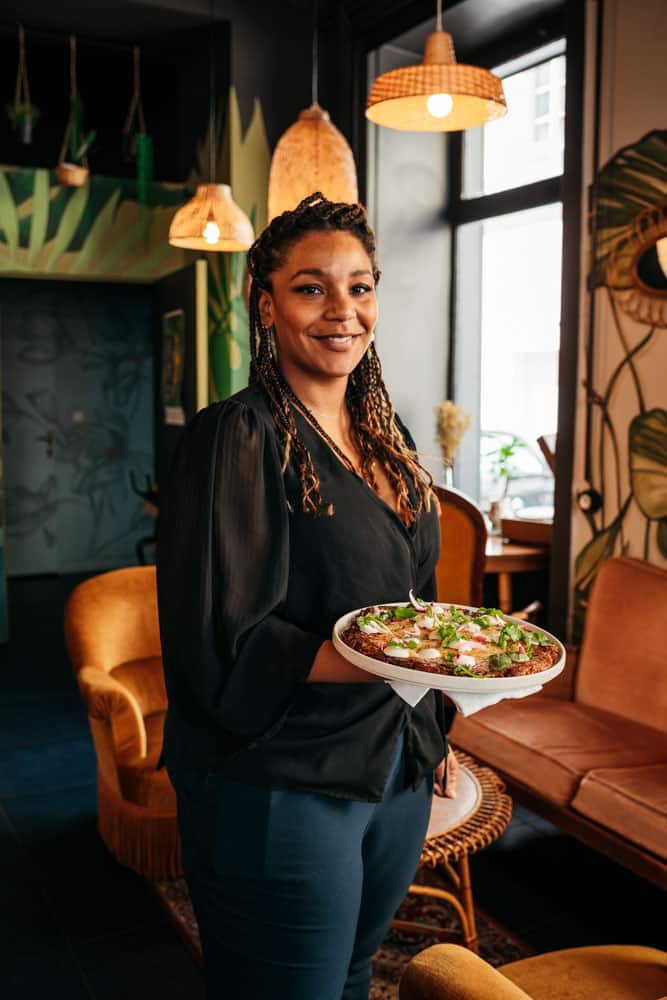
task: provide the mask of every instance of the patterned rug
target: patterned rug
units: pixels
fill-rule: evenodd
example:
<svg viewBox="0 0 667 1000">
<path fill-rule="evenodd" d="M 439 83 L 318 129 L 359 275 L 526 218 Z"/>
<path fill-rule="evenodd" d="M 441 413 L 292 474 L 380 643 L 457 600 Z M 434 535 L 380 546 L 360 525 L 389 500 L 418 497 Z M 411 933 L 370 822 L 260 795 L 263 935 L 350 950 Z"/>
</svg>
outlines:
<svg viewBox="0 0 667 1000">
<path fill-rule="evenodd" d="M 374 971 L 370 1000 L 398 1000 L 398 983 L 404 968 L 412 956 L 430 945 L 438 943 L 437 938 L 404 934 L 391 929 L 374 958 Z M 156 881 L 150 884 L 188 950 L 197 963 L 202 964 L 198 929 L 184 879 Z M 476 918 L 481 956 L 495 966 L 526 957 L 534 953 L 529 947 L 488 914 L 476 907 Z M 415 896 L 406 898 L 396 916 L 402 919 L 434 924 L 448 930 L 459 931 L 458 921 L 449 905 Z M 438 871 L 426 873 L 425 877 L 420 879 L 428 884 L 446 886 Z"/>
</svg>

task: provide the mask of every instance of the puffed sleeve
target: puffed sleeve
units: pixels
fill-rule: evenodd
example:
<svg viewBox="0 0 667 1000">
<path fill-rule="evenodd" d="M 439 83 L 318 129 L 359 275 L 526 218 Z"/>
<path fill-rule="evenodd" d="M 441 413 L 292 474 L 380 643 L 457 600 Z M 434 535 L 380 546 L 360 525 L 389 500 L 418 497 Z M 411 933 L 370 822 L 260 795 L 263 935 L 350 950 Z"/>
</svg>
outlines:
<svg viewBox="0 0 667 1000">
<path fill-rule="evenodd" d="M 289 572 L 289 518 L 277 442 L 260 415 L 239 401 L 232 400 L 203 409 L 189 425 L 174 457 L 165 499 L 160 505 L 157 566 L 160 627 L 169 702 L 191 722 L 206 716 L 232 748 L 264 738 L 279 727 L 299 685 L 305 680 L 324 637 L 303 629 L 282 617 Z"/>
</svg>

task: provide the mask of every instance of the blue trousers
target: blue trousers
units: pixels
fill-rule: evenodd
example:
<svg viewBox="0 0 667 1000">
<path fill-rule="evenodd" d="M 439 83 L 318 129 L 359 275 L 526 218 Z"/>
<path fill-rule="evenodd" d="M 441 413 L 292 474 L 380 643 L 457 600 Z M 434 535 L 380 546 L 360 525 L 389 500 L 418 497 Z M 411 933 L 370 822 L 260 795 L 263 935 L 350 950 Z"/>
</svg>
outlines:
<svg viewBox="0 0 667 1000">
<path fill-rule="evenodd" d="M 229 782 L 213 772 L 179 772 L 171 775 L 177 794 L 185 873 L 201 934 L 208 1000 L 368 1000 L 372 957 L 382 941 L 416 871 L 430 813 L 432 779 L 425 780 L 417 790 L 405 786 L 403 739 L 399 739 L 382 802 L 374 803 L 354 801 L 298 790 L 274 789 Z"/>
</svg>

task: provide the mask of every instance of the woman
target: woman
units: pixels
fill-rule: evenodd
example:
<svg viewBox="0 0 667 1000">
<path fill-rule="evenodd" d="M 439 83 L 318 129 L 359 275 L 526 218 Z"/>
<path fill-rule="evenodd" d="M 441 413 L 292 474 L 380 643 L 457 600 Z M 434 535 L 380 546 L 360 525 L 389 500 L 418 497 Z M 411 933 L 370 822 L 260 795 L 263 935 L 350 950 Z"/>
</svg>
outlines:
<svg viewBox="0 0 667 1000">
<path fill-rule="evenodd" d="M 160 513 L 158 552 L 159 615 L 169 702 L 163 754 L 177 794 L 185 871 L 201 933 L 209 998 L 261 1000 L 366 1000 L 373 957 L 415 872 L 427 827 L 433 784 L 444 795 L 445 724 L 442 699 L 431 691 L 412 709 L 384 681 L 355 667 L 336 652 L 329 638 L 336 618 L 359 606 L 405 599 L 410 588 L 426 599 L 435 599 L 434 569 L 439 549 L 439 523 L 428 475 L 419 465 L 409 433 L 393 413 L 373 343 L 377 315 L 375 243 L 362 206 L 331 203 L 316 193 L 270 224 L 250 250 L 250 388 L 200 412 L 191 422 L 175 456 Z"/>
</svg>

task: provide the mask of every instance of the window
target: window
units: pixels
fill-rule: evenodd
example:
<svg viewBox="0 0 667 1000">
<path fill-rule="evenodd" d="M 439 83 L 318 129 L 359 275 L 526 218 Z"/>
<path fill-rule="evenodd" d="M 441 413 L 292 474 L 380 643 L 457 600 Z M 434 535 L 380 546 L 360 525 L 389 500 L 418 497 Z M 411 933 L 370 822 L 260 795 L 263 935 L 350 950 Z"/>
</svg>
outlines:
<svg viewBox="0 0 667 1000">
<path fill-rule="evenodd" d="M 530 54 L 530 65 L 515 69 L 503 78 L 509 110 L 505 119 L 463 135 L 461 197 L 453 205 L 456 230 L 455 282 L 456 300 L 453 383 L 455 400 L 474 414 L 473 427 L 464 440 L 454 467 L 455 483 L 489 509 L 490 501 L 507 495 L 514 510 L 545 517 L 553 511 L 553 479 L 536 439 L 556 433 L 558 401 L 558 369 L 560 330 L 562 225 L 560 183 L 563 161 L 565 58 L 561 46 Z M 501 475 L 503 450 L 512 452 L 505 462 L 506 475 Z"/>
</svg>

